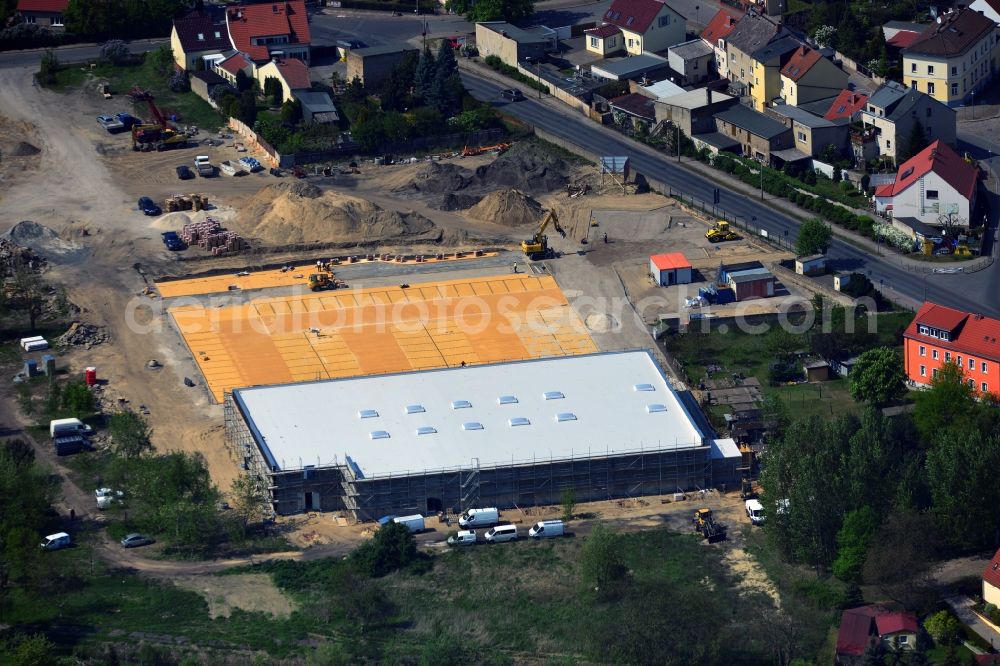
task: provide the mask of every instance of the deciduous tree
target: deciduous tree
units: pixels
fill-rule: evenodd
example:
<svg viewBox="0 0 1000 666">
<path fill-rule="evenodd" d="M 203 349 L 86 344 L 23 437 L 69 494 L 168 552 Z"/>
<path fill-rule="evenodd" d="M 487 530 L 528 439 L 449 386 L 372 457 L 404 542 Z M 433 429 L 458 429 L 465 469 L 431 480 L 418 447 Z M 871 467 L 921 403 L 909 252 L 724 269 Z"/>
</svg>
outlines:
<svg viewBox="0 0 1000 666">
<path fill-rule="evenodd" d="M 463 15 L 471 22 L 477 22 L 501 20 L 515 22 L 531 16 L 534 12 L 534 4 L 532 0 L 448 0 L 445 7 L 450 11 Z"/>
<path fill-rule="evenodd" d="M 877 347 L 864 352 L 858 358 L 849 378 L 850 393 L 856 401 L 877 406 L 883 406 L 899 398 L 905 391 L 905 376 L 901 357 L 895 350 L 888 347 Z"/>
<path fill-rule="evenodd" d="M 830 228 L 820 220 L 815 218 L 812 218 L 802 223 L 796 241 L 796 251 L 799 256 L 806 256 L 821 253 L 825 253 L 829 245 L 832 235 Z"/>
<path fill-rule="evenodd" d="M 620 547 L 616 532 L 602 523 L 598 523 L 593 529 L 583 545 L 580 558 L 582 580 L 588 587 L 596 589 L 600 596 L 605 597 L 615 594 L 627 575 L 627 568 Z"/>
<path fill-rule="evenodd" d="M 996 547 L 1000 542 L 1000 514 L 995 510 L 1000 504 L 1000 485 L 996 480 L 996 473 L 1000 468 L 1000 432 L 984 433 L 977 430 L 963 432 L 956 429 L 949 429 L 938 437 L 927 454 L 927 476 L 933 499 L 932 513 L 942 535 L 957 548 L 977 548 Z"/>
<path fill-rule="evenodd" d="M 916 393 L 913 418 L 925 445 L 929 445 L 943 429 L 956 428 L 962 431 L 967 431 L 976 409 L 975 390 L 965 380 L 964 371 L 954 363 L 949 362 L 942 365 L 933 375 L 928 389 Z"/>
<path fill-rule="evenodd" d="M 877 527 L 877 516 L 870 507 L 866 506 L 850 512 L 844 518 L 843 524 L 837 535 L 838 554 L 832 565 L 832 570 L 835 576 L 846 582 L 853 583 L 860 582 L 864 563 L 872 539 Z"/>
</svg>

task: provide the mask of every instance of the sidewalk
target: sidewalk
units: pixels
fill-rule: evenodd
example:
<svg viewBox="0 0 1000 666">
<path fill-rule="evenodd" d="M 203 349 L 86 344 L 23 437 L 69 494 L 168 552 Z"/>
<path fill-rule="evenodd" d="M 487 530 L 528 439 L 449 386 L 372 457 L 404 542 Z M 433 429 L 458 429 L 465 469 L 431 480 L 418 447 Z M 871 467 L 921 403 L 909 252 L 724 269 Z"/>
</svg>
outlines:
<svg viewBox="0 0 1000 666">
<path fill-rule="evenodd" d="M 996 650 L 1000 646 L 1000 632 L 995 629 L 981 619 L 972 609 L 973 601 L 965 596 L 960 595 L 946 598 L 945 602 L 951 607 L 958 619 L 986 641 Z"/>
<path fill-rule="evenodd" d="M 831 225 L 833 234 L 873 255 L 878 255 L 887 261 L 912 272 L 931 274 L 935 268 L 945 267 L 952 268 L 969 265 L 979 268 L 982 262 L 975 260 L 959 264 L 938 264 L 907 258 L 877 242 L 835 225 Z M 543 95 L 538 99 L 538 92 L 500 74 L 480 63 L 469 59 L 459 59 L 460 66 L 473 70 L 476 75 L 495 81 L 500 87 L 518 87 L 525 94 L 564 114 L 583 116 L 550 95 Z M 760 199 L 760 190 L 732 176 L 693 159 L 682 157 L 679 163 L 731 191 L 750 197 Z M 815 213 L 801 208 L 790 201 L 764 193 L 763 203 L 778 211 L 802 219 L 817 217 Z M 614 130 L 590 121 L 594 131 L 604 132 L 631 142 L 632 150 L 643 153 L 651 157 L 676 161 L 676 157 L 672 157 L 647 145 L 634 141 Z"/>
</svg>

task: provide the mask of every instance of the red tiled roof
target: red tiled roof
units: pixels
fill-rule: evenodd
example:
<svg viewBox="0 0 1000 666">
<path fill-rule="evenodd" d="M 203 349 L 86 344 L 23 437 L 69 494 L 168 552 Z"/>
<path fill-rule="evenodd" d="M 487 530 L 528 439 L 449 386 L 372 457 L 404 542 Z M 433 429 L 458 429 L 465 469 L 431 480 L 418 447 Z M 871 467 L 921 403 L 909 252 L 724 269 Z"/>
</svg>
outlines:
<svg viewBox="0 0 1000 666">
<path fill-rule="evenodd" d="M 682 253 L 676 252 L 656 255 L 652 255 L 650 259 L 658 270 L 668 270 L 682 268 L 691 268 L 691 264 Z"/>
<path fill-rule="evenodd" d="M 822 57 L 819 52 L 812 49 L 806 46 L 801 46 L 794 51 L 785 65 L 781 70 L 780 74 L 796 82 L 809 71 Z"/>
<path fill-rule="evenodd" d="M 925 302 L 905 332 L 904 336 L 911 339 L 928 341 L 939 347 L 1000 362 L 1000 320 L 994 319 L 980 315 L 967 313 L 930 302 Z M 919 334 L 917 325 L 924 325 L 941 330 L 951 331 L 950 341 L 945 341 Z"/>
<path fill-rule="evenodd" d="M 920 33 L 909 31 L 899 30 L 891 39 L 887 40 L 887 44 L 898 48 L 905 48 L 911 45 L 920 37 Z"/>
<path fill-rule="evenodd" d="M 937 139 L 932 144 L 900 166 L 890 194 L 880 194 L 877 187 L 876 196 L 895 196 L 932 171 L 942 178 L 965 198 L 971 200 L 974 195 L 978 179 L 978 170 L 973 166 L 966 163 L 951 147 Z"/>
<path fill-rule="evenodd" d="M 60 14 L 65 11 L 69 4 L 69 0 L 17 0 L 17 11 L 22 12 L 51 12 L 55 14 Z"/>
<path fill-rule="evenodd" d="M 885 183 L 887 184 L 877 185 L 874 194 L 877 197 L 891 197 L 893 194 L 893 183 Z"/>
<path fill-rule="evenodd" d="M 584 31 L 586 35 L 596 37 L 603 39 L 621 33 L 621 31 L 616 25 L 606 24 L 595 28 Z"/>
<path fill-rule="evenodd" d="M 907 50 L 907 54 L 920 54 L 952 57 L 961 55 L 984 39 L 988 39 L 997 26 L 993 21 L 967 7 L 946 13 L 926 28 Z"/>
<path fill-rule="evenodd" d="M 998 549 L 991 561 L 987 566 L 983 573 L 983 577 L 984 581 L 1000 590 L 1000 549 Z"/>
<path fill-rule="evenodd" d="M 877 614 L 875 620 L 878 633 L 880 637 L 896 633 L 903 632 L 917 633 L 919 629 L 917 618 L 913 615 L 909 613 L 899 612 L 882 612 Z"/>
<path fill-rule="evenodd" d="M 69 4 L 69 0 L 18 0 L 17 6 L 17 10 L 22 12 L 26 11 L 30 12 L 61 13 L 65 12 Z"/>
<path fill-rule="evenodd" d="M 603 17 L 604 21 L 635 33 L 642 34 L 646 32 L 661 10 L 667 5 L 657 0 L 614 0 Z"/>
<path fill-rule="evenodd" d="M 286 0 L 282 2 L 234 6 L 227 9 L 227 23 L 235 47 L 255 60 L 265 60 L 270 57 L 269 46 L 252 44 L 252 38 L 270 36 L 287 36 L 289 45 L 309 45 L 311 40 L 306 11 L 302 0 Z M 273 45 L 279 50 L 284 45 Z"/>
<path fill-rule="evenodd" d="M 279 71 L 282 77 L 291 89 L 309 89 L 313 86 L 310 79 L 309 68 L 301 60 L 290 58 L 279 60 L 276 64 Z"/>
<path fill-rule="evenodd" d="M 839 94 L 823 117 L 828 120 L 833 120 L 841 118 L 850 118 L 856 113 L 862 111 L 868 99 L 867 95 L 856 93 L 846 88 Z"/>
<path fill-rule="evenodd" d="M 1000 654 L 983 654 L 979 655 L 975 655 L 975 661 L 978 666 L 1000 666 Z"/>
<path fill-rule="evenodd" d="M 720 9 L 710 21 L 702 33 L 701 38 L 709 43 L 714 47 L 717 43 L 719 39 L 725 39 L 729 34 L 733 30 L 743 14 L 732 9 Z"/>
<path fill-rule="evenodd" d="M 847 655 L 860 656 L 864 654 L 866 648 L 871 640 L 871 626 L 873 618 L 876 613 L 876 608 L 868 606 L 843 611 L 836 647 L 837 655 Z"/>
<path fill-rule="evenodd" d="M 221 68 L 233 75 L 236 76 L 238 72 L 247 68 L 252 64 L 241 54 L 235 54 L 218 65 Z"/>
</svg>

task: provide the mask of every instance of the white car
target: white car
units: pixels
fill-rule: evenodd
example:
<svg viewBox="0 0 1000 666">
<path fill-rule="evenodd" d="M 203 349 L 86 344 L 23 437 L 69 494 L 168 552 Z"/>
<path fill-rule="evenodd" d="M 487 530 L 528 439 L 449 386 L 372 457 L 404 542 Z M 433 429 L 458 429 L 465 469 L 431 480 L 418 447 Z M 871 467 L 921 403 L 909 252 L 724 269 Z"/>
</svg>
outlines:
<svg viewBox="0 0 1000 666">
<path fill-rule="evenodd" d="M 122 502 L 123 493 L 109 488 L 100 488 L 95 491 L 95 496 L 98 509 L 103 510 L 108 508 L 114 504 Z"/>
<path fill-rule="evenodd" d="M 753 525 L 759 525 L 763 524 L 765 519 L 764 515 L 763 506 L 759 500 L 755 499 L 750 499 L 745 501 L 745 510 Z"/>
<path fill-rule="evenodd" d="M 465 530 L 457 532 L 457 534 L 448 538 L 447 542 L 449 546 L 467 546 L 476 544 L 477 540 L 476 532 L 472 530 Z"/>
</svg>

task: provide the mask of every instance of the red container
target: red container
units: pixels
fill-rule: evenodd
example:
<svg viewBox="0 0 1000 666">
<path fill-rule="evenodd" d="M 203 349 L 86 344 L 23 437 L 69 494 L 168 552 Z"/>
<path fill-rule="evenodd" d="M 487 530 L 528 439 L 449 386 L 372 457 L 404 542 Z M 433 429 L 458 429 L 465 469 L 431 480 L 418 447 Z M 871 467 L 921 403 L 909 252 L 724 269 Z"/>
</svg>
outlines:
<svg viewBox="0 0 1000 666">
<path fill-rule="evenodd" d="M 92 386 L 96 385 L 97 381 L 97 371 L 96 367 L 87 367 L 85 370 L 85 384 L 88 386 Z"/>
</svg>

